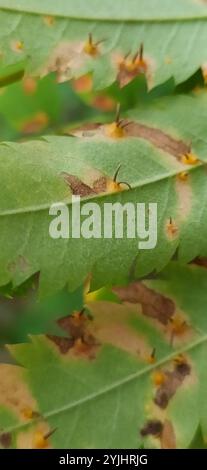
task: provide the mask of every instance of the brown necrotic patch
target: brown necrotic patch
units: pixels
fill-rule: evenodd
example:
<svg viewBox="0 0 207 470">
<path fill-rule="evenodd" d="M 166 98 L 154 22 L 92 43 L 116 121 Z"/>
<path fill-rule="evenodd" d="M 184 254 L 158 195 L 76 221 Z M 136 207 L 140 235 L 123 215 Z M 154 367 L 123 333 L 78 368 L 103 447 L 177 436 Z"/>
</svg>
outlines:
<svg viewBox="0 0 207 470">
<path fill-rule="evenodd" d="M 163 423 L 159 420 L 149 420 L 144 426 L 141 430 L 140 433 L 142 437 L 146 437 L 150 435 L 156 437 L 160 437 L 162 433 L 163 429 Z"/>
<path fill-rule="evenodd" d="M 182 162 L 182 157 L 190 154 L 190 145 L 182 140 L 181 139 L 177 139 L 166 133 L 160 129 L 143 124 L 138 122 L 132 121 L 125 119 L 121 119 L 118 127 L 116 121 L 112 122 L 114 123 L 104 125 L 96 123 L 89 124 L 79 128 L 74 129 L 71 134 L 77 137 L 88 138 L 110 138 L 112 139 L 120 137 L 124 138 L 131 137 L 136 137 L 141 138 L 151 143 L 152 145 L 166 153 L 167 153 L 173 156 L 180 162 Z M 122 131 L 121 135 L 117 135 L 117 128 Z M 116 130 L 116 136 L 114 134 Z"/>
<path fill-rule="evenodd" d="M 197 257 L 190 263 L 193 264 L 200 266 L 204 268 L 207 268 L 207 258 L 205 257 Z"/>
<path fill-rule="evenodd" d="M 48 338 L 56 344 L 62 354 L 70 353 L 76 356 L 81 356 L 93 359 L 95 356 L 96 351 L 99 345 L 96 338 L 91 334 L 90 328 L 91 318 L 85 315 L 84 312 L 78 312 L 74 314 L 61 319 L 57 322 L 60 327 L 67 333 L 67 337 L 60 337 L 52 335 L 48 335 Z"/>
<path fill-rule="evenodd" d="M 22 373 L 19 367 L 15 366 L 8 365 L 2 364 L 0 367 L 0 404 L 11 410 L 13 412 L 21 419 L 19 420 L 25 421 L 25 417 L 23 411 L 26 407 L 35 410 L 37 409 L 37 405 L 35 401 L 31 395 L 26 385 L 22 378 Z"/>
<path fill-rule="evenodd" d="M 168 420 L 167 419 L 164 423 L 162 432 L 160 440 L 162 449 L 176 449 L 176 438 L 174 429 L 172 423 Z"/>
<path fill-rule="evenodd" d="M 165 379 L 164 381 L 157 389 L 154 400 L 154 403 L 162 409 L 166 409 L 171 399 L 175 394 L 177 390 L 182 384 L 186 377 L 190 375 L 191 371 L 191 367 L 185 359 L 184 357 L 178 357 L 175 361 L 173 371 L 167 370 L 164 371 Z"/>
<path fill-rule="evenodd" d="M 95 195 L 96 193 L 96 191 L 92 188 L 86 184 L 77 177 L 74 175 L 67 173 L 61 173 L 61 174 L 68 185 L 69 185 L 73 195 L 78 195 L 81 197 L 89 196 L 91 195 Z"/>
<path fill-rule="evenodd" d="M 153 318 L 157 320 L 164 325 L 167 325 L 172 318 L 175 311 L 175 306 L 174 302 L 170 299 L 166 297 L 147 287 L 146 285 L 139 281 L 137 281 L 132 283 L 125 287 L 114 287 L 113 290 L 123 302 L 129 302 L 135 304 L 139 303 L 142 307 L 142 313 L 146 316 Z"/>
<path fill-rule="evenodd" d="M 127 136 L 130 136 L 142 138 L 148 141 L 153 145 L 158 148 L 174 156 L 178 159 L 183 155 L 184 155 L 190 151 L 190 146 L 181 140 L 178 140 L 165 133 L 161 130 L 157 128 L 147 126 L 138 122 L 134 122 L 126 121 L 125 131 Z"/>
<path fill-rule="evenodd" d="M 159 420 L 155 419 L 154 420 L 150 420 L 146 422 L 145 426 L 141 429 L 141 433 L 140 431 L 142 437 L 146 437 L 151 436 L 159 439 L 160 440 L 160 444 L 162 449 L 175 449 L 176 447 L 176 438 L 174 430 L 172 423 L 168 420 L 166 420 L 163 422 Z"/>
<path fill-rule="evenodd" d="M 118 70 L 117 75 L 117 80 L 121 88 L 125 86 L 129 83 L 135 78 L 140 75 L 145 75 L 149 86 L 152 86 L 152 75 L 155 69 L 155 62 L 148 56 L 144 55 L 144 46 L 141 42 L 139 49 L 133 54 L 129 51 L 126 55 L 120 54 L 115 54 L 113 57 L 113 63 L 114 61 Z"/>
<path fill-rule="evenodd" d="M 4 448 L 8 448 L 11 447 L 12 440 L 12 436 L 10 432 L 6 432 L 5 434 L 4 432 L 0 434 L 0 446 Z"/>
</svg>

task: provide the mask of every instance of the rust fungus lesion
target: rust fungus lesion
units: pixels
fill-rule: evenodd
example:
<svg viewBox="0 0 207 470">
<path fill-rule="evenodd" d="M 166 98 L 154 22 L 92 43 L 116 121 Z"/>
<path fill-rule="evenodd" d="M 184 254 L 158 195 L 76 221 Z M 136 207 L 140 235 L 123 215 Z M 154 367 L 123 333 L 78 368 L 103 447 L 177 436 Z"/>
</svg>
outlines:
<svg viewBox="0 0 207 470">
<path fill-rule="evenodd" d="M 51 72 L 55 72 L 57 76 L 57 81 L 60 83 L 72 79 L 76 75 L 78 75 L 77 71 L 84 67 L 88 59 L 91 58 L 95 59 L 101 55 L 101 43 L 105 40 L 103 39 L 96 41 L 93 40 L 92 34 L 89 34 L 88 38 L 84 40 L 76 41 L 64 41 L 60 42 L 57 46 L 52 52 L 49 58 L 48 62 L 41 72 L 42 76 L 46 75 Z"/>
<path fill-rule="evenodd" d="M 91 326 L 92 318 L 85 314 L 85 309 L 83 309 L 79 312 L 74 312 L 73 314 L 58 320 L 58 325 L 68 334 L 64 337 L 61 337 L 53 335 L 48 335 L 49 340 L 51 340 L 58 348 L 61 354 L 65 354 L 69 353 L 73 356 L 86 358 L 90 359 L 94 359 L 96 357 L 96 353 L 100 346 L 100 344 L 95 337 L 91 332 Z"/>
<path fill-rule="evenodd" d="M 186 152 L 180 156 L 181 163 L 185 164 L 186 165 L 195 165 L 199 163 L 199 160 L 196 154 L 195 154 L 190 151 Z"/>
<path fill-rule="evenodd" d="M 54 26 L 55 22 L 56 22 L 56 18 L 54 16 L 50 15 L 46 15 L 44 16 L 43 17 L 43 22 L 45 25 L 49 27 Z"/>
<path fill-rule="evenodd" d="M 125 120 L 120 118 L 120 104 L 118 104 L 117 107 L 115 121 L 109 124 L 104 125 L 104 129 L 106 136 L 114 139 L 118 139 L 122 138 L 126 136 L 126 130 L 127 122 L 125 122 Z"/>
<path fill-rule="evenodd" d="M 32 444 L 32 448 L 37 449 L 43 449 L 50 448 L 50 443 L 49 438 L 53 435 L 56 430 L 56 428 L 55 428 L 44 433 L 42 430 L 37 430 L 34 432 Z"/>
<path fill-rule="evenodd" d="M 47 422 L 42 420 L 27 428 L 23 431 L 18 432 L 16 436 L 16 445 L 18 449 L 52 449 L 51 439 L 52 435 L 56 432 L 57 428 L 50 428 Z"/>
<path fill-rule="evenodd" d="M 143 438 L 150 437 L 154 438 L 160 441 L 160 445 L 162 449 L 176 449 L 176 438 L 174 428 L 172 422 L 167 419 L 166 418 L 163 422 L 159 419 L 153 418 L 155 419 L 148 420 L 143 427 L 140 432 L 140 433 Z"/>
<path fill-rule="evenodd" d="M 179 231 L 178 225 L 177 224 L 175 220 L 170 216 L 169 220 L 168 218 L 167 220 L 165 230 L 166 228 L 166 233 L 167 237 L 171 240 L 173 240 L 178 237 Z"/>
<path fill-rule="evenodd" d="M 150 65 L 149 60 L 144 54 L 144 46 L 141 42 L 139 49 L 134 53 L 136 54 L 131 54 L 130 51 L 127 54 L 116 57 L 115 61 L 117 65 L 118 71 L 117 76 L 117 80 L 121 88 L 125 86 L 133 80 L 136 76 L 143 74 L 149 79 L 149 67 Z"/>
<path fill-rule="evenodd" d="M 105 40 L 106 39 L 97 40 L 99 41 L 94 41 L 92 34 L 93 33 L 89 33 L 88 38 L 83 45 L 83 52 L 88 55 L 92 57 L 96 57 L 100 55 L 100 46 Z"/>
<path fill-rule="evenodd" d="M 182 172 L 181 172 L 177 175 L 177 179 L 182 182 L 186 182 L 188 180 L 189 174 L 188 172 L 184 171 Z"/>
<path fill-rule="evenodd" d="M 140 432 L 141 436 L 143 437 L 152 436 L 158 438 L 161 436 L 163 429 L 163 424 L 160 420 L 154 419 L 152 420 L 148 420 L 142 428 Z"/>
<path fill-rule="evenodd" d="M 76 176 L 62 171 L 61 176 L 69 186 L 72 193 L 74 195 L 82 197 L 88 197 L 97 195 L 103 193 L 112 194 L 110 193 L 120 192 L 131 188 L 130 184 L 126 181 L 118 181 L 118 174 L 122 165 L 119 165 L 113 177 L 113 178 L 102 174 L 99 172 L 94 171 L 94 179 L 87 182 L 83 181 Z"/>
<path fill-rule="evenodd" d="M 128 302 L 134 304 L 141 304 L 142 310 L 142 314 L 146 316 L 156 320 L 166 327 L 170 320 L 173 316 L 175 311 L 175 303 L 169 298 L 151 289 L 144 284 L 140 281 L 136 281 L 131 283 L 127 286 L 118 287 L 114 287 L 113 290 L 118 296 L 122 302 Z"/>
<path fill-rule="evenodd" d="M 166 409 L 170 401 L 174 396 L 183 383 L 186 378 L 191 375 L 191 366 L 186 357 L 182 353 L 173 359 L 172 369 L 168 369 L 161 371 L 164 375 L 164 379 L 161 383 L 156 385 L 156 392 L 154 398 L 154 403 L 160 408 L 164 410 Z"/>
<path fill-rule="evenodd" d="M 11 50 L 14 52 L 18 53 L 22 53 L 24 51 L 25 45 L 24 47 L 24 42 L 21 40 L 13 40 L 11 43 Z"/>
</svg>

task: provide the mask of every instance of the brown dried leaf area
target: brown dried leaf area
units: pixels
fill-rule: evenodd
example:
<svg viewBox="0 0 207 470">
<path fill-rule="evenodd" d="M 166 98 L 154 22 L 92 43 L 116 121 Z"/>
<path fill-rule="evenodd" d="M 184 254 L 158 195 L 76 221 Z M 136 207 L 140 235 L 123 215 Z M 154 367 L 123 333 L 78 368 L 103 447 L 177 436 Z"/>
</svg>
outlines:
<svg viewBox="0 0 207 470">
<path fill-rule="evenodd" d="M 207 268 L 207 258 L 205 257 L 196 257 L 191 263 L 191 264 L 195 264 L 204 268 Z"/>
<path fill-rule="evenodd" d="M 72 315 L 63 318 L 58 321 L 58 325 L 68 334 L 64 337 L 60 337 L 52 335 L 48 335 L 48 337 L 58 348 L 61 354 L 66 355 L 68 352 L 70 356 L 80 357 L 90 359 L 94 359 L 99 345 L 98 341 L 92 333 L 91 326 L 92 318 L 84 314 L 84 311 L 80 312 L 76 312 Z"/>
<path fill-rule="evenodd" d="M 73 195 L 77 195 L 81 197 L 88 197 L 97 195 L 103 193 L 113 193 L 122 191 L 127 189 L 131 189 L 130 185 L 126 182 L 122 181 L 117 181 L 118 173 L 120 169 L 120 165 L 117 169 L 113 178 L 104 175 L 97 170 L 91 170 L 90 174 L 86 172 L 84 178 L 83 176 L 84 181 L 79 178 L 75 175 L 64 172 L 61 173 L 61 177 L 63 177 L 65 181 L 70 188 Z"/>
<path fill-rule="evenodd" d="M 135 78 L 140 75 L 145 75 L 149 86 L 152 86 L 153 82 L 153 74 L 155 70 L 155 63 L 151 58 L 144 54 L 144 47 L 142 43 L 139 48 L 134 55 L 130 51 L 123 56 L 122 54 L 117 55 L 116 53 L 114 56 L 114 60 L 116 64 L 117 70 L 118 68 L 117 80 L 121 88 L 125 86 L 129 83 Z"/>
<path fill-rule="evenodd" d="M 26 384 L 21 368 L 16 366 L 1 364 L 0 367 L 0 407 L 2 406 L 17 417 L 19 424 L 26 424 L 31 422 L 32 428 L 23 432 L 19 431 L 9 432 L 0 426 L 0 447 L 4 448 L 8 448 L 16 446 L 19 448 L 39 448 L 37 438 L 37 437 L 41 431 L 43 436 L 48 436 L 49 428 L 39 412 L 37 404 L 30 392 Z M 49 439 L 48 441 L 46 438 L 44 447 L 50 447 Z"/>
<path fill-rule="evenodd" d="M 90 123 L 70 131 L 71 135 L 82 138 L 118 139 L 136 137 L 146 140 L 158 149 L 176 158 L 181 164 L 186 166 L 186 171 L 181 171 L 178 179 L 184 183 L 188 177 L 187 167 L 199 164 L 199 159 L 191 151 L 191 145 L 180 139 L 179 140 L 171 136 L 160 129 L 153 127 L 134 121 L 130 121 L 126 119 L 120 119 L 119 112 L 114 122 L 103 125 L 99 123 Z"/>
<path fill-rule="evenodd" d="M 162 449 L 175 449 L 176 447 L 176 438 L 174 430 L 172 423 L 168 420 L 167 419 L 163 422 L 157 419 L 153 419 L 155 420 L 150 420 L 146 422 L 141 431 L 141 436 L 144 438 L 150 436 L 160 440 L 160 444 Z"/>
<path fill-rule="evenodd" d="M 143 335 L 134 328 L 134 322 L 137 316 L 137 312 L 132 312 L 123 305 L 110 303 L 105 301 L 98 301 L 87 304 L 92 316 L 87 316 L 84 312 L 76 313 L 59 321 L 59 325 L 68 333 L 69 337 L 65 338 L 61 338 L 50 336 L 49 340 L 53 342 L 58 351 L 67 359 L 75 358 L 89 361 L 95 360 L 101 348 L 107 344 L 120 349 L 128 353 L 136 358 L 147 364 L 151 364 L 152 370 L 151 374 L 152 392 L 152 398 L 145 404 L 146 414 L 146 422 L 140 432 L 143 438 L 149 437 L 155 439 L 162 448 L 176 448 L 176 434 L 173 425 L 168 416 L 168 407 L 178 391 L 184 386 L 188 388 L 192 384 L 196 381 L 193 371 L 191 363 L 189 358 L 183 354 L 175 355 L 173 359 L 163 367 L 156 368 L 156 354 L 153 356 L 152 347 Z M 160 300 L 163 310 L 167 309 L 170 319 L 174 311 L 173 305 L 165 298 Z M 141 291 L 140 296 L 144 296 L 144 303 L 147 295 Z M 151 295 L 155 300 L 154 293 L 146 294 Z M 159 297 L 155 301 L 157 308 Z M 162 321 L 166 322 L 163 316 L 161 316 Z"/>
<path fill-rule="evenodd" d="M 143 336 L 138 334 L 130 324 L 130 319 L 136 318 L 136 313 L 128 311 L 125 306 L 115 304 L 104 301 L 88 302 L 88 307 L 90 311 L 91 315 L 89 316 L 82 312 L 66 317 L 57 322 L 67 333 L 67 337 L 47 336 L 56 346 L 61 354 L 66 355 L 66 357 L 73 357 L 91 360 L 95 359 L 101 347 L 106 344 L 110 344 L 131 354 L 148 364 L 152 353 L 152 345 L 148 345 L 146 340 Z"/>
<path fill-rule="evenodd" d="M 139 303 L 141 304 L 143 314 L 149 317 L 157 319 L 161 324 L 165 325 L 169 322 L 173 315 L 175 311 L 175 305 L 173 301 L 162 295 L 150 289 L 141 282 L 134 282 L 125 287 L 114 287 L 113 290 L 118 296 L 122 302 Z"/>
<path fill-rule="evenodd" d="M 59 44 L 52 53 L 46 66 L 42 71 L 42 76 L 50 72 L 56 72 L 58 82 L 63 82 L 74 77 L 77 73 L 77 71 L 85 66 L 89 58 L 95 60 L 105 53 L 104 43 L 107 43 L 107 38 L 94 38 L 91 32 L 89 33 L 87 38 L 81 41 L 64 41 Z M 136 53 L 132 54 L 131 51 L 123 55 L 122 53 L 112 52 L 111 57 L 111 66 L 116 72 L 116 78 L 121 88 L 125 86 L 129 83 L 136 77 L 141 74 L 146 76 L 149 86 L 152 87 L 153 83 L 153 75 L 156 67 L 155 62 L 151 57 L 144 53 L 144 47 L 142 42 Z M 44 23 L 48 26 L 53 26 L 54 22 L 52 18 L 48 17 L 44 17 Z M 23 47 L 20 41 L 16 41 L 15 45 L 12 46 L 15 51 L 21 51 Z M 92 64 L 90 62 L 90 69 Z"/>
<path fill-rule="evenodd" d="M 77 42 L 67 41 L 61 42 L 52 53 L 47 65 L 42 71 L 42 76 L 43 76 L 51 72 L 57 72 L 57 81 L 60 83 L 68 80 L 74 77 L 79 69 L 83 68 L 86 64 L 88 59 L 97 59 L 102 53 L 102 44 L 105 40 L 103 39 L 95 40 L 90 32 L 87 39 L 80 41 L 75 41 Z"/>
<path fill-rule="evenodd" d="M 160 443 L 160 447 L 165 449 L 176 448 L 176 433 L 173 424 L 169 419 L 168 414 L 168 408 L 172 400 L 176 395 L 177 391 L 184 386 L 188 388 L 196 382 L 189 358 L 180 353 L 166 366 L 161 369 L 157 369 L 152 373 L 153 393 L 152 402 L 147 405 L 147 414 L 151 416 L 146 422 L 140 431 L 141 436 L 144 438 L 149 437 Z"/>
<path fill-rule="evenodd" d="M 191 340 L 196 333 L 192 326 L 188 322 L 188 320 L 184 313 L 178 308 L 173 300 L 150 288 L 140 281 L 135 281 L 126 286 L 118 287 L 114 287 L 113 291 L 123 303 L 130 305 L 134 304 L 138 306 L 138 312 L 141 305 L 141 314 L 153 321 L 153 325 L 159 328 L 167 340 L 172 345 L 176 345 Z"/>
</svg>

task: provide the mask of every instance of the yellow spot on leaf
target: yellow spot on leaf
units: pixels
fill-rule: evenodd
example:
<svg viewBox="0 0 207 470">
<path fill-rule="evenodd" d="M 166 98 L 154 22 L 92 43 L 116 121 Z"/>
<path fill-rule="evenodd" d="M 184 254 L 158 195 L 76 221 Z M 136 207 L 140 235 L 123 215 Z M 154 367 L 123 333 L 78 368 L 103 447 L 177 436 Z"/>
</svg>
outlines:
<svg viewBox="0 0 207 470">
<path fill-rule="evenodd" d="M 188 165 L 194 165 L 198 163 L 199 161 L 196 155 L 191 153 L 186 153 L 186 154 L 181 156 L 181 162 Z"/>
<path fill-rule="evenodd" d="M 38 417 L 39 416 L 40 416 L 38 412 L 33 410 L 32 408 L 28 407 L 24 407 L 22 410 L 22 416 L 26 419 L 33 419 Z"/>
<path fill-rule="evenodd" d="M 111 193 L 120 192 L 124 189 L 121 184 L 112 180 L 108 180 L 107 183 L 107 187 L 106 192 Z"/>
<path fill-rule="evenodd" d="M 41 431 L 37 431 L 34 433 L 33 442 L 33 448 L 38 449 L 43 449 L 48 447 L 49 443 L 47 437 L 46 439 L 44 435 Z"/>
<path fill-rule="evenodd" d="M 170 238 L 174 238 L 177 234 L 178 230 L 178 228 L 174 221 L 173 221 L 171 217 L 167 223 L 166 227 L 167 233 Z"/>
<path fill-rule="evenodd" d="M 55 17 L 48 15 L 46 16 L 44 16 L 43 19 L 44 24 L 48 26 L 53 26 L 55 23 Z"/>
<path fill-rule="evenodd" d="M 164 383 L 166 378 L 165 374 L 161 371 L 157 371 L 153 374 L 152 379 L 155 386 L 159 386 L 163 384 Z"/>
<path fill-rule="evenodd" d="M 98 45 L 100 43 L 94 43 L 93 39 L 91 34 L 90 33 L 88 39 L 85 43 L 83 47 L 83 51 L 87 54 L 93 57 L 95 57 L 99 54 L 99 50 Z"/>
<path fill-rule="evenodd" d="M 178 179 L 181 181 L 185 182 L 188 178 L 188 173 L 186 172 L 182 172 L 178 174 Z"/>
<path fill-rule="evenodd" d="M 117 139 L 125 137 L 126 134 L 124 129 L 118 124 L 120 123 L 114 122 L 113 123 L 105 125 L 105 132 L 108 137 L 115 139 Z"/>
<path fill-rule="evenodd" d="M 175 315 L 173 319 L 172 320 L 172 333 L 175 335 L 183 335 L 186 331 L 188 328 L 187 322 L 179 315 Z"/>
<path fill-rule="evenodd" d="M 11 45 L 11 49 L 15 52 L 21 53 L 22 52 L 24 48 L 24 44 L 23 41 L 18 40 L 16 41 L 12 41 Z"/>
</svg>

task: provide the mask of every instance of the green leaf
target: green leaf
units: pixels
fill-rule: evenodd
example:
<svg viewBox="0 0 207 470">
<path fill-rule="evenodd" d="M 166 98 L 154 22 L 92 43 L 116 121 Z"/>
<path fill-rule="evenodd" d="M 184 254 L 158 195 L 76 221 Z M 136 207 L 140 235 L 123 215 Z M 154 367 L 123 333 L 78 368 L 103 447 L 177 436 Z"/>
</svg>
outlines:
<svg viewBox="0 0 207 470">
<path fill-rule="evenodd" d="M 23 367 L 0 365 L 0 388 L 5 385 L 6 376 L 8 387 L 0 395 L 1 426 L 2 432 L 11 434 L 13 445 L 19 447 L 37 447 L 36 432 L 46 433 L 50 430 L 57 429 L 45 444 L 59 448 L 139 448 L 142 444 L 146 447 L 185 448 L 190 445 L 200 423 L 205 441 L 206 415 L 203 411 L 203 398 L 206 394 L 207 378 L 206 372 L 207 322 L 205 311 L 206 306 L 207 280 L 206 269 L 196 266 L 180 266 L 174 261 L 163 271 L 161 279 L 141 283 L 147 293 L 144 301 L 149 307 L 152 296 L 157 296 L 157 306 L 170 301 L 173 305 L 170 318 L 166 316 L 164 325 L 158 317 L 152 319 L 140 303 L 123 305 L 100 301 L 90 303 L 90 309 L 94 318 L 88 318 L 82 340 L 76 336 L 76 342 L 68 347 L 67 351 L 61 352 L 61 344 L 42 337 L 33 337 L 31 344 L 13 346 L 9 348 L 15 358 Z M 186 321 L 184 330 L 175 336 L 172 344 L 171 333 L 176 317 Z M 14 382 L 18 399 L 11 408 Z M 25 417 L 25 409 L 33 411 L 35 419 Z M 168 382 L 158 383 L 158 374 L 162 374 Z M 159 423 L 160 431 L 153 436 L 153 430 Z M 149 360 L 155 347 L 155 362 Z M 13 412 L 10 419 L 8 412 Z"/>
<path fill-rule="evenodd" d="M 75 311 L 80 311 L 83 306 L 83 298 L 82 287 L 71 293 L 70 293 L 65 289 L 57 294 L 40 301 L 34 295 L 27 293 L 27 300 L 24 299 L 18 303 L 17 298 L 7 299 L 0 299 L 0 308 L 1 320 L 0 318 L 1 329 L 0 342 L 4 338 L 4 343 L 19 343 L 27 341 L 29 335 L 33 334 L 53 334 L 59 336 L 63 336 L 64 334 L 63 330 L 55 323 L 60 319 L 71 314 Z"/>
<path fill-rule="evenodd" d="M 1 27 L 0 37 L 2 41 L 1 51 L 2 55 L 2 69 L 8 65 L 17 63 L 21 58 L 27 60 L 26 70 L 30 73 L 40 74 L 46 71 L 45 67 L 61 43 L 67 44 L 67 52 L 61 66 L 63 80 L 72 75 L 76 76 L 87 71 L 93 71 L 95 87 L 102 88 L 109 85 L 114 81 L 117 74 L 116 56 L 128 53 L 135 54 L 142 42 L 144 44 L 148 69 L 149 87 L 155 86 L 174 76 L 176 83 L 181 83 L 191 76 L 207 59 L 206 51 L 203 45 L 206 41 L 206 29 L 207 7 L 204 1 L 196 2 L 192 0 L 153 0 L 150 4 L 150 8 L 146 8 L 146 0 L 117 0 L 113 4 L 108 0 L 101 1 L 91 0 L 87 4 L 84 0 L 72 1 L 62 0 L 55 4 L 45 0 L 28 1 L 24 0 L 0 0 L 1 11 L 0 15 Z M 94 41 L 106 40 L 100 47 L 100 56 L 94 59 L 82 52 L 84 43 L 87 39 L 89 33 L 93 33 Z M 54 17 L 54 21 L 49 18 Z"/>
<path fill-rule="evenodd" d="M 19 144 L 8 143 L 0 145 L 0 180 L 2 191 L 0 206 L 1 229 L 0 234 L 0 285 L 5 285 L 12 281 L 14 285 L 19 285 L 36 272 L 40 272 L 40 291 L 48 294 L 63 288 L 68 281 L 71 291 L 79 286 L 90 272 L 92 275 L 92 288 L 97 288 L 109 283 L 125 282 L 129 277 L 133 264 L 135 276 L 142 277 L 155 270 L 161 271 L 178 249 L 178 259 L 188 262 L 198 255 L 206 256 L 206 238 L 207 234 L 206 217 L 206 172 L 204 164 L 207 158 L 206 131 L 206 115 L 205 100 L 183 97 L 158 100 L 153 106 L 145 107 L 129 114 L 135 121 L 135 132 L 139 137 L 127 137 L 115 139 L 102 135 L 100 129 L 95 137 L 93 131 L 87 133 L 88 138 L 60 137 L 48 137 L 44 140 Z M 73 189 L 62 176 L 63 172 L 74 176 L 82 183 L 86 184 L 92 193 L 82 199 L 81 206 L 90 200 L 97 203 L 103 216 L 104 202 L 158 203 L 158 242 L 153 250 L 138 250 L 138 238 L 127 238 L 125 226 L 123 239 L 85 238 L 53 239 L 49 234 L 49 227 L 53 217 L 49 215 L 50 204 L 62 201 L 68 205 L 70 220 L 72 208 L 71 199 Z M 102 192 L 96 195 L 91 189 L 97 180 L 111 181 L 120 164 L 119 181 L 125 181 L 131 185 L 130 189 L 112 193 Z M 181 163 L 180 156 L 191 143 L 193 153 L 197 154 L 200 163 L 193 165 Z M 186 181 L 180 180 L 178 175 L 183 171 L 189 173 Z M 176 232 L 170 233 L 169 225 L 171 218 Z"/>
</svg>

